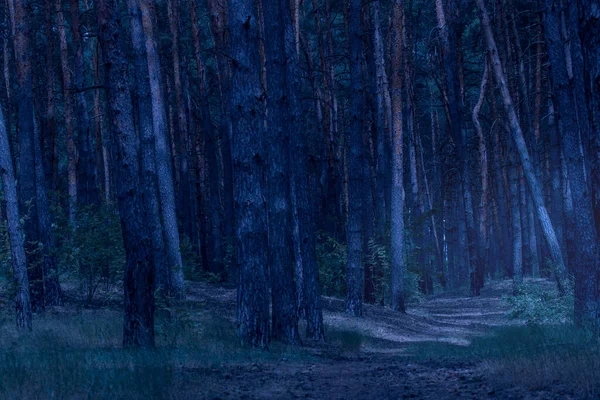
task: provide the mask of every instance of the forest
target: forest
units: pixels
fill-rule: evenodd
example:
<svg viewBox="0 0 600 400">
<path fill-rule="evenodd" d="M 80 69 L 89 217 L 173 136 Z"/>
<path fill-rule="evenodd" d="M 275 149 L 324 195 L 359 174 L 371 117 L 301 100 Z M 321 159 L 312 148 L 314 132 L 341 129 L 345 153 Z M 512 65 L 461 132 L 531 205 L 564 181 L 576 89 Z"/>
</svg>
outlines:
<svg viewBox="0 0 600 400">
<path fill-rule="evenodd" d="M 600 397 L 600 0 L 0 0 L 0 399 L 186 399 L 265 398 L 400 399 L 490 398 L 569 399 Z"/>
</svg>

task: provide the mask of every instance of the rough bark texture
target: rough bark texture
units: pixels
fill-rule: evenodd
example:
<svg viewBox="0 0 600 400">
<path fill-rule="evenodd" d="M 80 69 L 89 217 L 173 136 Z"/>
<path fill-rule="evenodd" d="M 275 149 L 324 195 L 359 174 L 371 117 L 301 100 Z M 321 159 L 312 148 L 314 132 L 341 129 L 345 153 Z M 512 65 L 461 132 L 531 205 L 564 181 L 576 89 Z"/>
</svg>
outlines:
<svg viewBox="0 0 600 400">
<path fill-rule="evenodd" d="M 69 57 L 66 20 L 64 16 L 63 5 L 61 0 L 57 0 L 56 5 L 58 31 L 59 33 L 61 68 L 63 83 L 64 109 L 64 113 L 66 133 L 67 153 L 68 164 L 67 171 L 68 181 L 67 185 L 68 191 L 68 212 L 69 222 L 74 229 L 75 227 L 77 205 L 77 158 L 75 141 L 74 118 L 75 113 L 74 110 L 72 69 L 69 61 Z"/>
<path fill-rule="evenodd" d="M 163 296 L 168 293 L 169 271 L 166 260 L 162 222 L 160 216 L 160 202 L 158 193 L 156 169 L 155 139 L 152 115 L 152 104 L 148 72 L 147 60 L 140 8 L 137 0 L 127 0 L 127 6 L 129 11 L 134 69 L 134 99 L 137 103 L 138 109 L 137 128 L 140 140 L 141 168 L 145 205 L 148 211 L 147 221 L 152 243 L 152 252 L 154 267 L 154 277 L 155 291 L 159 297 Z"/>
<path fill-rule="evenodd" d="M 391 308 L 405 313 L 404 288 L 403 278 L 405 266 L 404 231 L 404 199 L 405 195 L 403 181 L 403 127 L 402 104 L 402 56 L 402 38 L 401 23 L 403 16 L 403 0 L 396 0 L 393 7 L 392 60 L 393 67 L 391 96 L 392 100 L 392 180 L 391 213 L 391 290 L 392 294 Z"/>
<path fill-rule="evenodd" d="M 363 237 L 362 224 L 364 181 L 363 165 L 364 161 L 362 133 L 364 116 L 364 108 L 362 70 L 361 62 L 362 58 L 362 31 L 361 22 L 362 0 L 349 0 L 348 23 L 349 61 L 352 97 L 350 111 L 350 125 L 348 139 L 348 200 L 347 243 L 348 243 L 346 312 L 355 316 L 362 316 L 363 278 Z"/>
<path fill-rule="evenodd" d="M 265 348 L 269 342 L 269 299 L 267 265 L 268 259 L 267 247 L 268 231 L 265 199 L 266 189 L 263 181 L 266 170 L 266 156 L 263 141 L 264 130 L 263 119 L 265 107 L 265 100 L 261 85 L 261 68 L 259 54 L 260 28 L 254 2 L 250 0 L 233 0 L 228 5 L 229 33 L 231 41 L 232 75 L 232 86 L 237 89 L 231 93 L 231 110 L 233 162 L 233 185 L 236 195 L 234 201 L 237 259 L 240 273 L 239 278 L 237 311 L 240 334 L 243 341 L 253 346 Z"/>
<path fill-rule="evenodd" d="M 124 312 L 123 343 L 124 347 L 154 347 L 154 291 L 152 253 L 152 243 L 146 219 L 147 211 L 143 196 L 140 162 L 140 143 L 134 127 L 132 100 L 129 88 L 128 61 L 122 49 L 121 27 L 115 0 L 96 0 L 95 4 L 99 27 L 99 33 L 105 67 L 105 77 L 109 116 L 109 128 L 115 140 L 117 158 L 116 191 L 126 257 L 126 264 L 124 276 Z"/>
<path fill-rule="evenodd" d="M 166 113 L 165 109 L 163 81 L 154 24 L 156 11 L 152 2 L 148 0 L 140 0 L 140 7 L 142 14 L 142 22 L 145 35 L 145 43 L 148 62 L 148 67 L 152 104 L 152 113 L 155 141 L 156 170 L 158 181 L 159 194 L 166 250 L 167 263 L 169 270 L 169 295 L 177 299 L 185 298 L 185 286 L 176 211 L 175 201 L 175 190 L 171 165 L 171 150 L 169 146 Z"/>
<path fill-rule="evenodd" d="M 14 41 L 15 59 L 17 66 L 17 80 L 19 87 L 17 98 L 18 110 L 17 118 L 18 126 L 19 154 L 19 198 L 20 214 L 29 216 L 25 221 L 24 226 L 26 253 L 33 253 L 39 239 L 36 200 L 35 152 L 34 147 L 34 111 L 32 65 L 32 58 L 30 42 L 31 32 L 28 2 L 24 1 L 10 0 L 9 5 L 11 12 Z M 44 299 L 44 281 L 42 264 L 36 260 L 28 259 L 28 271 L 31 306 L 33 311 L 43 310 L 45 306 Z"/>
<path fill-rule="evenodd" d="M 566 270 L 561 251 L 558 241 L 546 208 L 544 204 L 541 187 L 535 175 L 530 157 L 516 113 L 512 98 L 508 88 L 506 79 L 503 72 L 494 37 L 492 31 L 488 15 L 483 0 L 476 0 L 487 49 L 489 53 L 491 65 L 497 81 L 505 110 L 508 116 L 510 129 L 515 144 L 531 195 L 535 204 L 536 212 L 551 254 L 554 265 L 557 282 L 560 292 L 564 291 L 564 287 L 566 278 Z"/>
<path fill-rule="evenodd" d="M 289 83 L 286 68 L 287 58 L 284 25 L 283 5 L 277 0 L 262 0 L 265 32 L 269 32 L 271 39 L 264 41 L 267 73 L 267 135 L 268 139 L 267 196 L 269 251 L 269 262 L 271 277 L 272 311 L 272 337 L 293 344 L 299 343 L 298 324 L 292 250 L 292 222 L 290 188 L 290 136 L 300 134 L 290 126 L 291 112 L 287 87 Z"/>
<path fill-rule="evenodd" d="M 22 331 L 28 330 L 32 330 L 32 317 L 29 288 L 29 282 L 27 272 L 27 263 L 25 250 L 23 229 L 20 222 L 18 202 L 13 165 L 10 148 L 9 136 L 3 113 L 0 106 L 0 173 L 2 180 L 3 192 L 6 204 L 6 216 L 8 224 L 8 232 L 13 272 L 13 277 L 15 285 L 15 300 L 16 322 L 17 328 Z"/>
<path fill-rule="evenodd" d="M 596 299 L 597 283 L 597 235 L 594 223 L 594 212 L 592 206 L 592 194 L 590 182 L 586 177 L 587 162 L 581 150 L 587 143 L 589 124 L 585 102 L 578 97 L 578 93 L 585 91 L 575 76 L 584 74 L 581 56 L 581 47 L 578 32 L 570 37 L 570 48 L 574 56 L 569 60 L 560 54 L 560 44 L 567 39 L 561 32 L 561 13 L 566 12 L 558 1 L 545 0 L 544 28 L 550 61 L 551 80 L 555 95 L 558 125 L 560 130 L 560 142 L 568 175 L 568 181 L 573 207 L 566 215 L 566 231 L 572 235 L 572 239 L 567 242 L 569 261 L 575 275 L 575 319 L 578 324 L 588 325 L 597 323 Z"/>
</svg>

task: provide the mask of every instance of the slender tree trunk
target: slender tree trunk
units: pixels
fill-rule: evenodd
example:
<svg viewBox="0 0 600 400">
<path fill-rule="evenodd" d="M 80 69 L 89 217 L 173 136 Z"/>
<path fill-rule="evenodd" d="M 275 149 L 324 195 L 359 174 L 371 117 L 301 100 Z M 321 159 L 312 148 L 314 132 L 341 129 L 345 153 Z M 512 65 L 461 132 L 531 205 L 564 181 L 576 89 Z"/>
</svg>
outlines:
<svg viewBox="0 0 600 400">
<path fill-rule="evenodd" d="M 192 36 L 194 45 L 195 59 L 199 82 L 200 106 L 202 121 L 202 130 L 206 138 L 209 169 L 210 203 L 210 218 L 212 238 L 211 253 L 209 257 L 210 264 L 209 269 L 215 273 L 224 273 L 223 258 L 224 257 L 222 240 L 223 236 L 222 228 L 222 216 L 223 212 L 221 204 L 222 196 L 221 186 L 223 171 L 222 143 L 221 139 L 214 130 L 209 101 L 206 78 L 206 67 L 203 59 L 201 55 L 200 35 L 197 18 L 196 5 L 192 0 L 190 3 L 190 15 L 192 27 Z"/>
<path fill-rule="evenodd" d="M 34 143 L 34 110 L 33 91 L 32 58 L 30 40 L 32 33 L 30 25 L 30 17 L 25 2 L 13 0 L 8 0 L 11 11 L 15 57 L 17 68 L 17 80 L 19 87 L 17 99 L 18 107 L 17 121 L 18 125 L 19 153 L 19 202 L 21 215 L 29 215 L 24 224 L 26 253 L 33 254 L 40 238 L 38 227 L 36 200 L 35 152 Z M 31 306 L 33 311 L 44 310 L 44 284 L 43 269 L 41 263 L 32 256 L 28 261 L 28 272 Z"/>
<path fill-rule="evenodd" d="M 377 150 L 376 167 L 375 216 L 375 234 L 380 241 L 384 236 L 387 219 L 387 209 L 385 192 L 387 171 L 388 167 L 387 163 L 388 157 L 386 150 L 387 135 L 387 129 L 386 122 L 390 123 L 387 113 L 387 105 L 389 101 L 389 86 L 386 69 L 384 47 L 381 29 L 380 12 L 380 1 L 376 0 L 371 5 L 372 12 L 373 36 L 373 46 L 376 74 L 375 78 L 377 91 L 376 96 L 376 146 Z"/>
<path fill-rule="evenodd" d="M 79 0 L 70 0 L 71 27 L 72 35 L 72 40 L 75 50 L 74 54 L 73 73 L 73 84 L 79 91 L 74 97 L 74 108 L 77 126 L 76 157 L 76 181 L 78 186 L 77 191 L 78 200 L 81 204 L 88 205 L 97 203 L 99 199 L 98 187 L 96 180 L 96 173 L 94 170 L 94 153 L 92 145 L 90 118 L 87 103 L 85 96 L 85 92 L 80 90 L 84 87 L 85 79 L 84 75 L 86 64 L 84 58 L 84 42 L 82 38 L 80 15 Z"/>
<path fill-rule="evenodd" d="M 479 170 L 479 175 L 481 187 L 481 193 L 479 205 L 479 253 L 480 262 L 487 264 L 489 247 L 487 231 L 489 199 L 489 189 L 488 166 L 487 148 L 484 134 L 479 119 L 479 114 L 485 100 L 486 92 L 489 79 L 488 57 L 484 57 L 484 70 L 480 88 L 480 96 L 473 110 L 472 119 L 477 134 L 478 142 Z M 481 285 L 483 277 L 482 271 L 476 271 L 477 288 Z"/>
<path fill-rule="evenodd" d="M 138 111 L 138 126 L 140 141 L 141 170 L 145 205 L 148 211 L 147 221 L 152 243 L 152 253 L 154 268 L 154 279 L 155 291 L 160 298 L 168 293 L 169 275 L 169 270 L 166 262 L 162 221 L 160 217 L 160 203 L 158 192 L 156 170 L 155 137 L 152 116 L 152 103 L 150 87 L 148 76 L 148 67 L 141 13 L 138 2 L 134 0 L 126 0 L 129 13 L 133 55 L 135 91 L 132 96 L 137 103 Z"/>
<path fill-rule="evenodd" d="M 255 347 L 267 348 L 269 341 L 269 298 L 267 264 L 268 260 L 267 242 L 268 234 L 267 216 L 265 200 L 266 190 L 263 180 L 266 167 L 267 157 L 264 147 L 260 139 L 264 134 L 264 114 L 265 108 L 261 76 L 261 67 L 259 53 L 260 29 L 254 0 L 231 0 L 229 4 L 228 22 L 231 45 L 230 55 L 232 59 L 232 86 L 237 89 L 231 93 L 231 108 L 233 148 L 235 211 L 237 261 L 240 269 L 238 292 L 237 314 L 241 338 L 245 342 Z"/>
<path fill-rule="evenodd" d="M 464 79 L 462 79 L 460 58 L 449 40 L 455 37 L 454 27 L 447 20 L 447 13 L 451 16 L 455 6 L 454 0 L 449 1 L 449 11 L 445 10 L 443 0 L 435 0 L 436 14 L 443 48 L 444 84 L 448 94 L 448 102 L 450 129 L 455 146 L 457 160 L 460 166 L 459 178 L 463 198 L 462 202 L 465 213 L 464 225 L 465 229 L 466 248 L 468 252 L 469 273 L 472 285 L 472 295 L 479 295 L 479 284 L 476 276 L 482 267 L 478 256 L 475 223 L 469 178 L 469 167 L 467 158 L 466 135 L 461 115 L 463 105 Z M 456 87 L 458 82 L 461 87 Z"/>
<path fill-rule="evenodd" d="M 132 100 L 129 88 L 129 63 L 122 49 L 123 43 L 119 41 L 121 28 L 115 0 L 95 0 L 95 6 L 99 27 L 99 35 L 105 67 L 105 81 L 111 133 L 114 137 L 118 154 L 116 181 L 117 197 L 124 244 L 126 251 L 126 264 L 124 278 L 124 316 L 123 343 L 124 347 L 154 347 L 154 272 L 152 262 L 152 243 L 146 218 L 147 212 L 143 194 L 140 164 L 140 143 L 134 127 Z"/>
<path fill-rule="evenodd" d="M 348 25 L 348 41 L 350 61 L 351 90 L 353 94 L 351 102 L 350 117 L 351 121 L 348 138 L 349 161 L 348 166 L 348 216 L 347 239 L 348 247 L 346 312 L 355 316 L 362 316 L 363 278 L 362 262 L 363 258 L 363 237 L 362 222 L 364 181 L 363 164 L 364 160 L 362 134 L 364 115 L 364 100 L 362 94 L 362 69 L 361 65 L 362 55 L 362 33 L 361 20 L 362 0 L 349 0 Z"/>
<path fill-rule="evenodd" d="M 169 294 L 174 297 L 180 299 L 185 297 L 185 286 L 179 236 L 175 206 L 175 191 L 171 166 L 171 153 L 168 142 L 167 117 L 166 119 L 163 86 L 163 79 L 160 64 L 157 40 L 154 26 L 155 16 L 155 9 L 149 0 L 139 0 L 142 18 L 148 66 L 152 104 L 152 112 L 155 140 L 156 170 L 158 181 L 159 195 L 165 237 L 166 255 L 169 272 Z"/>
<path fill-rule="evenodd" d="M 393 8 L 392 59 L 393 72 L 391 93 L 393 110 L 392 119 L 392 191 L 391 214 L 391 289 L 392 295 L 391 306 L 395 311 L 405 312 L 404 289 L 403 277 L 405 268 L 404 221 L 404 199 L 405 195 L 403 183 L 403 142 L 402 89 L 402 34 L 401 22 L 403 18 L 404 8 L 402 0 L 395 0 Z"/>
<path fill-rule="evenodd" d="M 492 69 L 496 77 L 503 102 L 505 110 L 508 116 L 510 124 L 510 130 L 517 149 L 530 192 L 534 201 L 538 218 L 542 227 L 555 267 L 555 274 L 559 290 L 563 293 L 566 279 L 566 270 L 561 251 L 553 226 L 544 203 L 541 187 L 535 175 L 529 154 L 506 81 L 499 58 L 498 51 L 493 35 L 489 19 L 483 0 L 476 0 L 486 44 L 491 60 Z"/>
<path fill-rule="evenodd" d="M 17 328 L 22 331 L 32 330 L 32 317 L 27 269 L 27 264 L 24 241 L 24 235 L 20 220 L 18 205 L 17 193 L 13 168 L 13 163 L 10 148 L 9 136 L 3 113 L 0 106 L 0 174 L 2 178 L 3 192 L 6 203 L 6 215 L 8 223 L 8 232 L 13 271 L 13 277 L 15 284 L 15 300 L 16 322 Z"/>
<path fill-rule="evenodd" d="M 75 139 L 74 118 L 75 113 L 74 108 L 72 70 L 69 59 L 67 32 L 67 25 L 63 9 L 62 0 L 56 0 L 57 23 L 59 35 L 61 67 L 63 82 L 64 113 L 66 133 L 67 153 L 68 199 L 68 215 L 70 224 L 74 229 L 75 225 L 77 204 L 77 160 Z"/>
<path fill-rule="evenodd" d="M 40 251 L 44 280 L 44 304 L 47 306 L 55 306 L 62 305 L 62 290 L 59 281 L 59 277 L 58 266 L 55 251 L 55 245 L 54 236 L 52 232 L 52 224 L 49 205 L 46 188 L 46 182 L 43 164 L 43 157 L 40 134 L 34 108 L 34 133 L 33 137 L 34 153 L 36 196 L 35 200 L 37 213 L 38 234 L 41 246 Z"/>
<path fill-rule="evenodd" d="M 509 185 L 510 207 L 511 222 L 512 242 L 512 256 L 513 278 L 513 291 L 516 295 L 523 283 L 523 267 L 522 244 L 522 232 L 521 217 L 519 201 L 519 167 L 517 164 L 517 157 L 515 153 L 515 149 L 511 148 L 509 151 L 509 158 L 510 162 L 509 171 Z"/>
</svg>

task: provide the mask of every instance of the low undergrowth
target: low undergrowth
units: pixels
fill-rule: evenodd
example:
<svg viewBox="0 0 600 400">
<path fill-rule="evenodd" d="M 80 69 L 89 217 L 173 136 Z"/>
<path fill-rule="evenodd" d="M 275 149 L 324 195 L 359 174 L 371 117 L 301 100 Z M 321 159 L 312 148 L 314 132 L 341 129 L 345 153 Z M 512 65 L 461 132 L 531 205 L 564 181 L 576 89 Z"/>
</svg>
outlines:
<svg viewBox="0 0 600 400">
<path fill-rule="evenodd" d="M 177 391 L 181 386 L 181 371 L 185 369 L 210 372 L 227 363 L 256 363 L 280 360 L 298 360 L 311 359 L 305 350 L 273 343 L 269 352 L 249 349 L 240 344 L 233 322 L 227 319 L 208 315 L 199 315 L 188 319 L 174 318 L 157 320 L 156 328 L 157 348 L 150 350 L 125 350 L 121 349 L 122 327 L 122 317 L 120 312 L 104 310 L 84 310 L 71 313 L 48 313 L 35 317 L 33 333 L 17 334 L 11 315 L 0 315 L 0 399 L 137 399 L 160 399 L 177 397 Z"/>
<path fill-rule="evenodd" d="M 432 360 L 446 363 L 459 362 L 479 364 L 484 373 L 501 383 L 515 387 L 519 386 L 534 389 L 564 389 L 583 397 L 591 397 L 600 395 L 600 345 L 597 336 L 568 324 L 559 325 L 529 325 L 498 328 L 491 335 L 474 338 L 469 346 L 459 346 L 436 342 L 421 344 L 413 348 L 414 357 L 420 360 Z"/>
</svg>

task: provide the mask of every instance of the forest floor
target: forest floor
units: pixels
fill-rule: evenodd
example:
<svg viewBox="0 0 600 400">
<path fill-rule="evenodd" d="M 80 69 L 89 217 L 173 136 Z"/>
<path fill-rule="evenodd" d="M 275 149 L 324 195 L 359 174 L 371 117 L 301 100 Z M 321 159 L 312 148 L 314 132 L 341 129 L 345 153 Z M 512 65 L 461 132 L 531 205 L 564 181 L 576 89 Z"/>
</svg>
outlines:
<svg viewBox="0 0 600 400">
<path fill-rule="evenodd" d="M 86 305 L 67 287 L 67 304 L 35 318 L 34 333 L 24 339 L 16 335 L 8 312 L 0 321 L 0 398 L 95 398 L 244 399 L 280 399 L 303 398 L 332 399 L 545 399 L 600 398 L 600 361 L 597 353 L 569 347 L 575 332 L 569 327 L 527 327 L 523 321 L 506 318 L 509 306 L 504 297 L 511 293 L 511 281 L 500 281 L 487 285 L 476 299 L 459 290 L 429 297 L 418 304 L 412 304 L 405 315 L 380 306 L 365 305 L 363 318 L 352 318 L 345 314 L 343 300 L 323 297 L 327 341 L 323 344 L 306 341 L 301 349 L 273 343 L 269 352 L 245 349 L 239 346 L 235 330 L 235 290 L 204 283 L 189 283 L 187 301 L 168 309 L 163 307 L 157 313 L 157 349 L 149 352 L 129 352 L 120 350 L 120 317 L 118 297 L 95 306 Z M 530 283 L 552 291 L 552 282 L 530 279 Z"/>
</svg>

